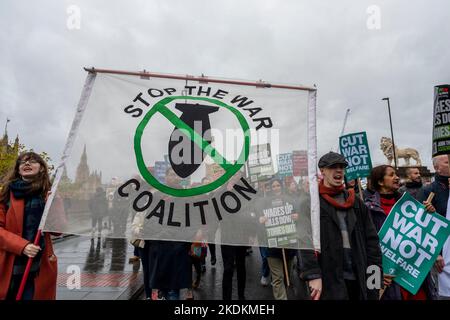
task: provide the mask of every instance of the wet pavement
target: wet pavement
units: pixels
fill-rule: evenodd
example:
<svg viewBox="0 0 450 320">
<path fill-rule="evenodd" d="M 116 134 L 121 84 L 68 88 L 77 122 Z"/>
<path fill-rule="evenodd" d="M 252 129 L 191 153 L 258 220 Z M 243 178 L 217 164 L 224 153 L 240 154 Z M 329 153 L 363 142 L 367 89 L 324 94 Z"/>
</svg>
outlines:
<svg viewBox="0 0 450 320">
<path fill-rule="evenodd" d="M 54 241 L 55 252 L 58 258 L 58 265 L 59 269 L 57 295 L 57 300 L 119 300 L 144 299 L 142 270 L 140 262 L 134 263 L 129 263 L 129 258 L 133 256 L 133 246 L 125 239 L 94 238 L 77 236 L 72 236 Z M 223 267 L 219 245 L 217 245 L 217 264 L 211 267 L 209 251 L 206 262 L 206 272 L 202 276 L 199 288 L 193 291 L 195 300 L 222 300 L 222 277 Z M 247 256 L 246 261 L 247 277 L 245 293 L 247 300 L 268 300 L 273 299 L 272 286 L 263 287 L 260 283 L 261 258 L 258 248 L 253 248 L 252 253 Z M 292 275 L 294 289 L 288 291 L 288 298 L 293 299 L 300 298 L 298 289 L 301 285 L 295 272 Z M 235 272 L 233 282 L 233 299 L 237 299 L 237 281 Z M 186 297 L 186 290 L 182 290 L 181 295 L 182 299 Z"/>
<path fill-rule="evenodd" d="M 206 262 L 206 272 L 202 274 L 200 285 L 198 288 L 193 290 L 194 300 L 222 300 L 222 281 L 223 265 L 221 257 L 220 245 L 217 245 L 217 261 L 215 266 L 211 266 L 209 250 Z M 246 283 L 245 296 L 247 300 L 273 300 L 273 294 L 271 285 L 265 287 L 261 285 L 261 258 L 258 247 L 254 247 L 251 252 L 246 258 Z M 305 298 L 304 284 L 299 281 L 296 271 L 293 270 L 292 279 L 292 284 L 288 292 L 288 299 L 301 299 Z M 233 294 L 232 299 L 237 301 L 237 276 L 235 271 L 233 278 Z M 182 290 L 181 297 L 185 298 L 186 294 L 186 290 Z M 144 292 L 139 297 L 139 299 L 145 299 Z"/>
<path fill-rule="evenodd" d="M 139 264 L 128 264 L 129 258 L 133 256 L 133 248 L 126 239 L 111 239 L 74 236 L 56 240 L 54 244 L 55 249 L 55 253 L 58 258 L 58 277 L 57 300 L 127 300 L 132 299 L 134 295 L 141 293 L 143 278 Z"/>
</svg>

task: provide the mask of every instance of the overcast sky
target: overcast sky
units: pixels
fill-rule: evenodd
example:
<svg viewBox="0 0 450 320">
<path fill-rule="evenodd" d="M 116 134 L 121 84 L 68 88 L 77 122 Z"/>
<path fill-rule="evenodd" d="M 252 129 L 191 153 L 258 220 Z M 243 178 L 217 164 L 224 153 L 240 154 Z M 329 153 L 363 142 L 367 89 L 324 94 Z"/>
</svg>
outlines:
<svg viewBox="0 0 450 320">
<path fill-rule="evenodd" d="M 60 158 L 86 75 L 83 67 L 91 67 L 130 70 L 144 70 L 167 73 L 215 76 L 283 83 L 318 85 L 317 124 L 319 155 L 337 146 L 337 138 L 341 130 L 346 108 L 352 108 L 345 133 L 367 131 L 374 165 L 386 161 L 379 148 L 380 137 L 390 135 L 386 103 L 380 98 L 390 96 L 396 144 L 400 147 L 413 147 L 419 151 L 425 164 L 431 166 L 431 137 L 433 86 L 450 82 L 450 45 L 448 39 L 450 32 L 448 1 L 289 1 L 205 0 L 123 1 L 116 3 L 109 1 L 38 1 L 30 2 L 1 0 L 0 8 L 0 123 L 3 128 L 7 117 L 11 120 L 8 131 L 11 139 L 18 133 L 24 145 L 37 151 L 47 151 L 56 163 Z M 367 28 L 368 19 L 377 18 L 366 11 L 373 4 L 380 9 L 380 29 Z M 68 12 L 73 4 L 80 13 L 80 29 L 77 28 L 74 11 Z"/>
</svg>

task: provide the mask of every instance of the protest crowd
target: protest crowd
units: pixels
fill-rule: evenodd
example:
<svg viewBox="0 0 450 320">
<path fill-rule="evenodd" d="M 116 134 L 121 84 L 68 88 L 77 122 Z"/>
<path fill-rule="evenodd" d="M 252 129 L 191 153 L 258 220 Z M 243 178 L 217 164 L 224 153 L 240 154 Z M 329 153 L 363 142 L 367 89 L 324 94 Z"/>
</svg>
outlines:
<svg viewBox="0 0 450 320">
<path fill-rule="evenodd" d="M 450 300 L 449 248 L 447 239 L 450 233 L 448 207 L 450 178 L 448 141 L 443 141 L 443 130 L 434 130 L 433 151 L 434 180 L 423 184 L 417 150 L 407 149 L 418 167 L 410 166 L 407 159 L 406 178 L 402 182 L 395 157 L 396 146 L 382 137 L 382 145 L 394 150 L 393 164 L 372 166 L 366 131 L 339 136 L 340 153 L 330 151 L 315 159 L 315 136 L 307 125 L 296 124 L 297 129 L 313 140 L 312 152 L 303 149 L 312 142 L 303 141 L 303 145 L 290 145 L 271 155 L 269 142 L 250 144 L 250 127 L 239 108 L 251 114 L 250 118 L 264 109 L 247 107 L 253 100 L 216 88 L 215 97 L 221 99 L 228 95 L 230 106 L 209 97 L 212 88 L 199 86 L 197 96 L 170 97 L 177 89 L 149 89 L 148 94 L 169 95 L 161 101 L 186 100 L 173 108 L 181 112 L 180 118 L 158 102 L 139 123 L 134 138 L 134 148 L 139 174 L 121 163 L 113 169 L 127 167 L 121 178 L 128 178 L 106 191 L 99 175 L 80 170 L 87 167 L 85 140 L 80 140 L 84 148 L 77 174 L 93 181 L 85 190 L 76 181 L 65 190 L 60 187 L 63 171 L 57 171 L 53 190 L 47 162 L 40 155 L 32 151 L 21 153 L 0 183 L 0 300 L 57 299 L 58 265 L 51 238 L 65 232 L 84 236 L 126 239 L 135 251 L 130 261 L 142 269 L 145 300 L 168 300 L 195 299 L 205 280 L 202 276 L 208 268 L 222 267 L 220 287 L 222 300 L 230 301 L 235 295 L 240 301 L 254 298 L 247 293 L 249 274 L 259 273 L 259 286 L 271 288 L 274 300 Z M 212 146 L 212 136 L 194 125 L 195 119 L 211 129 L 209 114 L 232 111 L 242 129 L 244 144 L 241 154 L 233 163 L 223 163 L 224 158 Z M 157 110 L 176 125 L 171 131 L 168 147 L 161 154 L 166 161 L 156 161 L 152 170 L 142 156 L 157 153 L 150 146 L 142 153 L 140 140 L 145 126 Z M 277 120 L 281 123 L 288 119 L 277 110 L 269 116 L 253 119 L 255 130 L 271 128 Z M 438 103 L 450 105 L 449 85 L 436 91 L 435 118 L 448 111 Z M 278 157 L 277 171 L 262 178 L 251 174 L 251 165 L 258 164 L 261 173 L 273 155 Z M 190 178 L 204 162 L 207 153 L 218 172 L 197 172 L 196 180 Z M 134 112 L 138 118 L 144 113 L 130 105 L 117 111 L 118 118 Z M 303 108 L 315 108 L 315 88 L 307 88 L 309 96 Z M 259 270 L 247 269 L 247 257 L 258 254 Z M 303 155 L 303 173 L 286 170 Z M 186 162 L 173 157 L 178 149 L 189 154 L 193 158 Z M 90 110 L 96 113 L 103 104 L 94 99 Z M 139 93 L 133 101 L 149 106 Z M 217 105 L 187 104 L 189 99 Z M 184 142 L 175 137 L 196 133 Z M 151 140 L 162 129 L 154 125 Z M 103 161 L 109 148 L 98 151 Z M 92 69 L 86 81 L 94 81 Z M 165 164 L 155 173 L 157 162 Z M 95 97 L 108 97 L 100 91 Z M 117 81 L 107 77 L 102 81 Z"/>
<path fill-rule="evenodd" d="M 382 253 L 378 234 L 394 205 L 406 192 L 423 204 L 429 214 L 434 212 L 445 213 L 447 209 L 450 176 L 447 156 L 437 156 L 432 160 L 436 173 L 432 184 L 423 185 L 417 168 L 412 167 L 407 170 L 407 180 L 402 186 L 394 166 L 382 165 L 372 168 L 366 189 L 362 190 L 356 181 L 344 181 L 347 160 L 341 154 L 330 152 L 320 158 L 318 164 L 320 171 L 319 187 L 320 201 L 320 239 L 321 251 L 259 247 L 256 252 L 261 254 L 261 286 L 272 286 L 274 299 L 288 300 L 288 287 L 295 275 L 305 286 L 300 288 L 307 299 L 358 300 L 421 300 L 450 299 L 438 292 L 450 292 L 449 283 L 439 283 L 438 275 L 443 272 L 444 262 L 441 253 L 437 257 L 416 294 L 411 294 L 394 281 L 395 276 L 384 273 L 373 273 L 381 278 L 372 280 L 380 286 L 369 286 L 370 268 L 374 266 L 382 270 Z M 28 257 L 34 258 L 21 299 L 55 299 L 56 285 L 56 269 L 50 234 L 45 234 L 37 244 L 33 244 L 50 186 L 46 162 L 38 155 L 32 152 L 23 154 L 18 158 L 14 167 L 4 181 L 0 201 L 0 299 L 12 299 L 16 297 Z M 207 267 L 205 258 L 210 255 L 210 267 L 214 268 L 218 258 L 223 260 L 222 295 L 223 300 L 231 300 L 233 276 L 236 269 L 238 297 L 242 300 L 246 299 L 246 260 L 250 247 L 225 245 L 220 246 L 221 257 L 216 256 L 216 244 L 202 242 L 201 232 L 214 232 L 218 229 L 200 231 L 197 242 L 146 240 L 140 237 L 146 213 L 140 212 L 133 216 L 131 242 L 135 247 L 134 263 L 141 263 L 144 276 L 145 295 L 147 299 L 158 300 L 165 299 L 180 300 L 180 289 L 188 289 L 187 299 L 194 299 L 196 290 L 201 286 L 201 276 Z M 293 180 L 286 186 L 283 179 L 275 178 L 264 185 L 264 195 L 266 199 L 288 200 L 293 202 L 292 220 L 299 220 L 299 203 L 309 197 L 306 180 L 300 186 Z M 93 234 L 102 228 L 102 219 L 107 210 L 105 194 L 101 188 L 93 196 L 89 204 L 93 213 L 92 220 Z M 166 173 L 167 185 L 177 186 L 181 180 L 170 167 Z M 263 225 L 268 218 L 257 208 L 246 208 L 257 213 L 255 223 Z M 225 187 L 230 189 L 237 180 L 232 178 Z M 433 201 L 426 200 L 431 191 L 435 194 Z"/>
</svg>

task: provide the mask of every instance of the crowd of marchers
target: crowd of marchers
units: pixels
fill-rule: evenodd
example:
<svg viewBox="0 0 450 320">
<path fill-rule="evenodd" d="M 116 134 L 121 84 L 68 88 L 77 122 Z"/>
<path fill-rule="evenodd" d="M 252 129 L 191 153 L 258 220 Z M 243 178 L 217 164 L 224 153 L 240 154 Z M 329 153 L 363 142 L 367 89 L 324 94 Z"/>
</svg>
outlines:
<svg viewBox="0 0 450 320">
<path fill-rule="evenodd" d="M 303 299 L 322 300 L 425 300 L 450 299 L 450 284 L 439 280 L 439 274 L 444 272 L 445 263 L 441 253 L 415 296 L 395 283 L 393 276 L 380 272 L 380 287 L 368 286 L 369 267 L 375 266 L 382 270 L 382 256 L 378 233 L 396 203 L 406 191 L 423 204 L 428 212 L 446 216 L 449 193 L 450 175 L 447 155 L 433 158 L 435 175 L 432 183 L 424 185 L 418 168 L 411 167 L 406 170 L 407 177 L 402 185 L 395 168 L 389 165 L 376 166 L 371 170 L 366 189 L 360 189 L 361 184 L 345 180 L 345 169 L 349 163 L 339 153 L 329 152 L 319 159 L 320 178 L 318 184 L 320 207 L 320 251 L 258 247 L 262 259 L 260 286 L 271 286 L 274 299 L 284 300 L 292 297 L 288 293 L 288 283 L 302 284 L 299 297 Z M 57 259 L 53 251 L 51 234 L 44 233 L 37 243 L 35 240 L 50 190 L 51 184 L 46 162 L 35 152 L 20 154 L 14 166 L 1 183 L 0 198 L 0 299 L 15 300 L 22 283 L 21 300 L 56 299 Z M 131 262 L 142 264 L 145 294 L 146 299 L 157 300 L 165 299 L 176 300 L 181 299 L 180 290 L 187 289 L 186 299 L 194 299 L 196 290 L 201 289 L 202 277 L 209 260 L 209 267 L 214 268 L 219 258 L 214 243 L 207 244 L 200 241 L 194 242 L 147 240 L 140 237 L 146 213 L 136 213 L 132 220 L 134 255 Z M 232 300 L 233 277 L 236 270 L 238 299 L 246 300 L 246 257 L 251 247 L 221 244 L 220 251 L 223 266 L 222 283 L 222 300 Z M 293 203 L 310 202 L 308 182 L 298 185 L 294 179 L 288 183 L 284 180 L 273 178 L 266 186 L 267 195 L 276 200 L 294 199 Z M 108 211 L 104 192 L 101 188 L 92 198 L 89 204 L 91 211 Z M 182 181 L 170 167 L 166 173 L 166 184 L 176 188 Z M 92 215 L 92 230 L 102 229 L 104 217 Z M 22 281 L 29 258 L 33 258 L 26 281 Z M 223 188 L 231 188 L 237 180 L 234 176 Z M 295 208 L 292 213 L 292 220 L 296 221 L 300 212 Z M 263 215 L 256 221 L 263 226 L 266 221 Z M 431 201 L 426 201 L 431 191 L 435 195 Z M 300 281 L 292 281 L 294 276 Z M 215 233 L 216 229 L 206 231 Z M 203 184 L 210 183 L 204 179 Z"/>
</svg>

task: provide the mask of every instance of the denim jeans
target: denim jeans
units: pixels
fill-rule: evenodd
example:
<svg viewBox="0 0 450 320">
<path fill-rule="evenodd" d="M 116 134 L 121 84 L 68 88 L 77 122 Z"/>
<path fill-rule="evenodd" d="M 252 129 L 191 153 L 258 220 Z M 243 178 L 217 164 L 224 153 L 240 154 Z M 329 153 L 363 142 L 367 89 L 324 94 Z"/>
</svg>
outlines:
<svg viewBox="0 0 450 320">
<path fill-rule="evenodd" d="M 270 274 L 270 270 L 267 259 L 268 252 L 268 248 L 266 247 L 259 247 L 260 252 L 262 260 L 262 276 L 267 278 Z"/>
<path fill-rule="evenodd" d="M 162 294 L 163 297 L 167 300 L 180 300 L 180 291 L 178 290 L 160 290 Z"/>
</svg>

